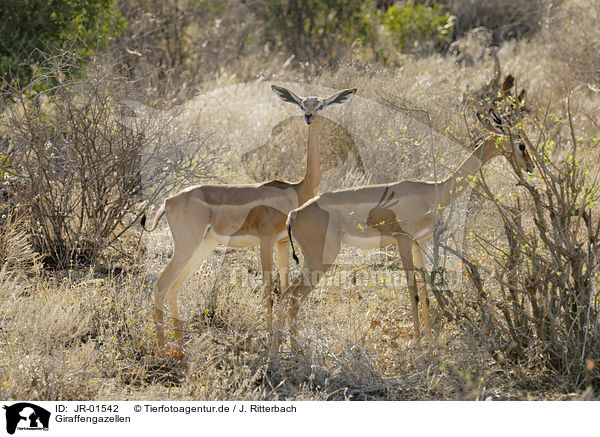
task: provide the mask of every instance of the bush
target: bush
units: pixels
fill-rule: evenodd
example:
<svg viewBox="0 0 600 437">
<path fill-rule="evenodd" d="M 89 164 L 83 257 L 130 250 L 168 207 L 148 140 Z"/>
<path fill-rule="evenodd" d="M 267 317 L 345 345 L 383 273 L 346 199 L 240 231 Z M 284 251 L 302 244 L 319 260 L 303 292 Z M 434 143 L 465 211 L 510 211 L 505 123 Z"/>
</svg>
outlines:
<svg viewBox="0 0 600 437">
<path fill-rule="evenodd" d="M 427 6 L 410 2 L 389 7 L 379 2 L 353 0 L 349 1 L 334 0 L 302 2 L 287 0 L 253 0 L 250 9 L 254 12 L 261 27 L 262 39 L 274 49 L 293 54 L 297 60 L 303 62 L 307 61 L 320 66 L 326 65 L 333 66 L 356 47 L 363 48 L 361 56 L 372 57 L 379 61 L 385 61 L 391 59 L 393 53 L 398 50 L 408 53 L 426 53 L 450 40 L 453 27 L 453 16 L 443 12 L 437 3 Z"/>
<path fill-rule="evenodd" d="M 595 209 L 600 199 L 600 183 L 577 162 L 581 152 L 592 147 L 593 139 L 588 143 L 577 137 L 569 114 L 556 120 L 571 132 L 569 144 L 553 143 L 546 128 L 538 127 L 535 133 L 538 142 L 534 146 L 522 132 L 536 165 L 535 183 L 521 178 L 519 184 L 524 187 L 523 196 L 510 199 L 492 195 L 484 180 L 483 184 L 486 197 L 502 219 L 503 229 L 494 235 L 478 233 L 475 237 L 482 251 L 479 263 L 460 253 L 472 286 L 472 292 L 464 296 L 452 295 L 448 297 L 449 316 L 463 322 L 468 332 L 474 333 L 497 361 L 517 364 L 523 372 L 533 371 L 535 382 L 555 386 L 558 380 L 563 390 L 571 391 L 600 385 L 600 346 L 599 299 L 597 285 L 598 264 L 600 252 L 600 223 Z"/>
<path fill-rule="evenodd" d="M 94 64 L 88 64 L 84 79 L 65 79 L 63 73 L 67 65 L 83 62 L 70 52 L 51 60 L 34 75 L 32 82 L 23 88 L 7 85 L 4 98 L 16 102 L 9 105 L 4 115 L 11 145 L 10 157 L 2 163 L 2 173 L 11 177 L 7 191 L 11 207 L 19 217 L 23 217 L 33 246 L 46 265 L 64 268 L 93 261 L 135 223 L 142 213 L 139 203 L 142 196 L 147 203 L 163 196 L 168 189 L 205 179 L 211 175 L 213 159 L 202 133 L 188 132 L 179 136 L 170 126 L 171 120 L 165 118 L 149 120 L 136 131 L 123 125 L 121 101 L 132 95 L 131 85 L 108 69 Z M 47 82 L 55 82 L 60 84 L 39 92 Z"/>
<path fill-rule="evenodd" d="M 454 32 L 454 38 L 459 38 L 471 30 L 482 26 L 492 31 L 492 45 L 499 45 L 504 41 L 514 38 L 529 37 L 538 31 L 541 27 L 543 16 L 548 7 L 548 1 L 544 0 L 525 1 L 517 0 L 441 0 L 440 3 L 443 9 L 448 11 L 456 17 Z"/>
<path fill-rule="evenodd" d="M 121 31 L 126 24 L 115 9 L 115 0 L 56 0 L 49 2 L 45 0 L 4 0 L 0 28 L 0 80 L 9 72 L 14 77 L 25 83 L 31 78 L 40 54 L 38 50 L 53 51 L 68 45 L 81 56 L 87 56 L 97 48 L 106 47 L 110 36 Z"/>
<path fill-rule="evenodd" d="M 261 24 L 263 40 L 276 50 L 282 50 L 295 56 L 297 60 L 303 62 L 308 61 L 317 65 L 335 65 L 339 59 L 343 57 L 351 45 L 358 40 L 366 41 L 372 38 L 372 28 L 368 18 L 371 3 L 360 0 L 333 0 L 317 1 L 311 0 L 301 2 L 297 0 L 255 0 L 250 3 L 250 8 L 255 14 Z"/>
<path fill-rule="evenodd" d="M 132 80 L 143 79 L 149 82 L 149 90 L 163 98 L 169 98 L 196 85 L 240 58 L 244 52 L 249 38 L 247 29 L 252 25 L 251 15 L 243 3 L 236 0 L 119 0 L 119 10 L 128 22 L 128 27 L 119 37 L 115 38 L 111 47 L 128 78 Z"/>
<path fill-rule="evenodd" d="M 593 0 L 579 0 L 563 3 L 551 17 L 545 30 L 546 41 L 549 46 L 550 54 L 553 61 L 560 61 L 563 68 L 554 74 L 562 78 L 567 75 L 575 80 L 592 84 L 592 88 L 597 89 L 600 85 L 600 30 L 596 24 L 600 19 L 600 3 Z"/>
<path fill-rule="evenodd" d="M 434 3 L 432 7 L 419 4 L 415 5 L 414 2 L 409 2 L 400 6 L 394 5 L 389 8 L 383 15 L 383 22 L 390 33 L 393 40 L 396 46 L 406 52 L 422 52 L 429 48 L 434 44 L 449 43 L 453 28 L 455 17 L 442 11 L 438 3 Z"/>
</svg>

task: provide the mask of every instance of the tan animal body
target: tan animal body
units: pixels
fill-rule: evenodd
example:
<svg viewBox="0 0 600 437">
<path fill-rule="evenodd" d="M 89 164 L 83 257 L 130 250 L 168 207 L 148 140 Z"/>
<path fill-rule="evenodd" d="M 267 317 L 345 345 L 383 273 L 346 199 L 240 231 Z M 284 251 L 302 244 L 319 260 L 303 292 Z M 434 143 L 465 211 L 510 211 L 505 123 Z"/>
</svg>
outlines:
<svg viewBox="0 0 600 437">
<path fill-rule="evenodd" d="M 308 129 L 306 173 L 298 183 L 278 180 L 246 185 L 214 185 L 210 184 L 194 186 L 166 199 L 154 220 L 153 231 L 164 212 L 174 241 L 174 255 L 154 285 L 154 315 L 156 327 L 158 354 L 164 354 L 165 341 L 164 334 L 164 302 L 166 297 L 174 326 L 174 334 L 181 352 L 183 347 L 183 334 L 177 304 L 179 292 L 184 282 L 199 266 L 218 244 L 230 247 L 245 247 L 259 245 L 267 311 L 267 331 L 272 332 L 272 315 L 274 278 L 273 265 L 273 245 L 277 244 L 277 257 L 283 290 L 288 286 L 289 244 L 285 231 L 286 218 L 288 213 L 316 195 L 319 185 L 319 112 L 329 105 L 347 102 L 357 89 L 342 90 L 326 98 L 310 97 L 301 98 L 289 90 L 273 85 L 272 89 L 282 100 L 297 105 L 303 112 Z"/>
<path fill-rule="evenodd" d="M 394 183 L 359 187 L 323 193 L 291 212 L 288 217 L 288 232 L 298 244 L 304 256 L 303 272 L 286 291 L 281 299 L 287 306 L 286 321 L 292 335 L 292 342 L 296 346 L 296 320 L 300 304 L 334 263 L 343 243 L 366 249 L 396 243 L 407 279 L 410 297 L 415 341 L 421 339 L 417 306 L 421 301 L 426 337 L 432 338 L 429 317 L 429 306 L 427 292 L 423 281 L 416 285 L 415 270 L 424 269 L 423 255 L 418 243 L 432 238 L 435 225 L 442 208 L 448 207 L 478 173 L 482 165 L 503 152 L 512 161 L 518 170 L 525 169 L 529 172 L 533 172 L 533 164 L 524 143 L 518 142 L 504 149 L 506 128 L 496 116 L 494 125 L 487 119 L 487 127 L 492 134 L 480 143 L 476 148 L 452 174 L 439 183 L 419 180 L 404 180 Z"/>
</svg>

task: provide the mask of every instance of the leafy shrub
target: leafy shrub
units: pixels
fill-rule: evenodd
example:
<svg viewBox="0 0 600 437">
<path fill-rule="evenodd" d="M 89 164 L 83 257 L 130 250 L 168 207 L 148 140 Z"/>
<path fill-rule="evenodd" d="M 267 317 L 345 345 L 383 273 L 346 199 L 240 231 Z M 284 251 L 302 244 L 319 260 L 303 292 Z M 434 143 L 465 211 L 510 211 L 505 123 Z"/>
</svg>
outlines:
<svg viewBox="0 0 600 437">
<path fill-rule="evenodd" d="M 24 82 L 28 81 L 38 57 L 38 50 L 53 51 L 67 45 L 81 56 L 87 56 L 96 48 L 106 47 L 110 36 L 121 31 L 126 24 L 115 8 L 116 0 L 55 0 L 50 2 L 46 0 L 4 0 L 2 7 L 2 19 L 0 23 L 0 79 L 10 71 L 12 76 Z M 29 62 L 29 66 L 22 65 Z"/>
<path fill-rule="evenodd" d="M 388 7 L 377 2 L 353 0 L 349 1 L 334 0 L 301 2 L 290 0 L 254 0 L 250 8 L 255 14 L 262 30 L 262 37 L 272 48 L 293 54 L 300 62 L 308 61 L 317 65 L 334 65 L 355 47 L 363 48 L 362 54 L 383 61 L 390 59 L 391 51 L 400 50 L 404 52 L 419 53 L 426 52 L 450 40 L 453 27 L 453 16 L 443 11 L 437 3 L 430 6 L 409 2 Z M 392 47 L 386 42 L 392 40 Z"/>
<path fill-rule="evenodd" d="M 372 28 L 368 16 L 370 2 L 365 2 L 361 0 L 329 0 L 321 1 L 309 0 L 305 1 L 291 0 L 256 0 L 250 3 L 250 7 L 257 17 L 262 26 L 262 38 L 276 50 L 282 49 L 288 53 L 294 54 L 298 61 L 309 61 L 317 65 L 334 65 L 345 53 L 356 40 L 367 40 L 372 38 Z"/>
<path fill-rule="evenodd" d="M 390 33 L 395 45 L 407 52 L 422 51 L 433 44 L 438 44 L 450 41 L 455 19 L 453 15 L 443 12 L 438 3 L 428 6 L 412 2 L 408 2 L 400 6 L 394 5 L 387 9 L 383 16 L 383 22 Z"/>
</svg>

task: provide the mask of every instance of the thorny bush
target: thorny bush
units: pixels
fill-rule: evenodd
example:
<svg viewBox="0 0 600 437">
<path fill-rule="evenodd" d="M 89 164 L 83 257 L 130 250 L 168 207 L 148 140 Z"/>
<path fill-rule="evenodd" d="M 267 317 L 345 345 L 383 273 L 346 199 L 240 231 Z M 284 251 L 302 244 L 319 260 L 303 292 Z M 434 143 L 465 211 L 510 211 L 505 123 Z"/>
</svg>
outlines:
<svg viewBox="0 0 600 437">
<path fill-rule="evenodd" d="M 181 185 L 205 180 L 211 176 L 215 154 L 208 148 L 207 135 L 201 132 L 180 133 L 173 128 L 173 117 L 142 120 L 123 116 L 123 100 L 134 97 L 135 85 L 112 73 L 110 69 L 93 63 L 85 65 L 84 79 L 66 79 L 66 69 L 83 62 L 67 51 L 48 60 L 28 85 L 22 88 L 10 84 L 2 97 L 7 106 L 3 116 L 10 145 L 1 164 L 6 201 L 4 207 L 25 218 L 32 244 L 46 266 L 63 268 L 91 262 L 109 246 L 116 247 L 119 237 L 132 227 L 142 212 L 141 199 L 145 206 Z M 123 123 L 124 119 L 134 119 L 133 124 Z"/>
<path fill-rule="evenodd" d="M 477 232 L 474 237 L 487 261 L 483 262 L 455 249 L 449 250 L 461 258 L 472 289 L 465 295 L 450 293 L 442 298 L 441 307 L 447 318 L 459 321 L 469 332 L 474 333 L 497 361 L 517 364 L 524 373 L 533 375 L 536 383 L 559 385 L 566 391 L 600 385 L 600 332 L 598 298 L 598 257 L 600 249 L 600 221 L 597 214 L 597 204 L 600 197 L 600 185 L 596 177 L 589 174 L 580 162 L 581 153 L 592 150 L 593 145 L 577 137 L 569 109 L 565 117 L 557 118 L 565 137 L 551 138 L 548 133 L 551 122 L 548 117 L 540 124 L 532 124 L 537 140 L 532 144 L 523 129 L 519 129 L 518 135 L 525 141 L 536 166 L 535 174 L 529 179 L 519 178 L 518 184 L 524 188 L 511 199 L 493 195 L 484 177 L 480 180 L 486 202 L 491 203 L 501 218 L 503 225 L 498 238 Z"/>
</svg>

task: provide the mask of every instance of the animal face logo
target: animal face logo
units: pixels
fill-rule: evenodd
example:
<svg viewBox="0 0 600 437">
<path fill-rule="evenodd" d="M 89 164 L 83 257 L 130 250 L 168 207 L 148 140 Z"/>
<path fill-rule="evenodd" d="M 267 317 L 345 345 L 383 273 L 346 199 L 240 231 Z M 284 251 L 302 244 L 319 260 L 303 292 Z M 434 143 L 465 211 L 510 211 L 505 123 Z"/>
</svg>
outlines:
<svg viewBox="0 0 600 437">
<path fill-rule="evenodd" d="M 31 403 L 21 402 L 23 403 L 17 403 L 10 406 L 4 406 L 6 417 L 6 429 L 8 434 L 14 434 L 17 429 L 22 430 L 48 430 L 51 413 L 43 408 Z"/>
</svg>

